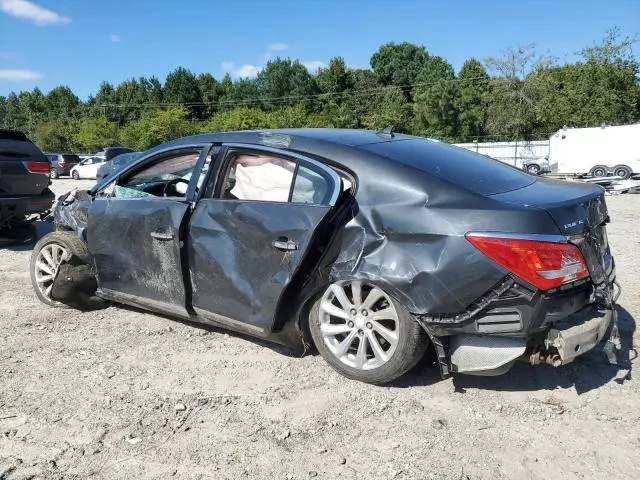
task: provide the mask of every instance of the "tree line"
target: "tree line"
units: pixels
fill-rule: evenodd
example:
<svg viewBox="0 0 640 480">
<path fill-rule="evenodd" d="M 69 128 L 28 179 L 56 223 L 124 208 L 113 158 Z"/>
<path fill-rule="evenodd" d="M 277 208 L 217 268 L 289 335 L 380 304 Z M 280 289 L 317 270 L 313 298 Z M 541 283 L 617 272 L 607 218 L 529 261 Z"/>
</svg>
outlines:
<svg viewBox="0 0 640 480">
<path fill-rule="evenodd" d="M 370 69 L 349 68 L 341 57 L 332 58 L 326 67 L 312 75 L 298 60 L 279 58 L 269 61 L 256 78 L 233 80 L 228 74 L 219 81 L 209 73 L 195 74 L 182 66 L 170 73 L 163 84 L 155 77 L 126 80 L 116 86 L 104 81 L 96 93 L 83 102 L 68 86 L 58 86 L 45 94 L 38 88 L 0 97 L 0 126 L 25 131 L 44 151 L 68 151 L 91 152 L 116 143 L 141 151 L 167 140 L 193 133 L 257 128 L 324 127 L 380 129 L 393 124 L 396 131 L 456 142 L 533 139 L 545 138 L 563 126 L 594 126 L 602 124 L 626 124 L 640 121 L 640 64 L 632 49 L 636 38 L 622 37 L 617 29 L 612 29 L 600 43 L 578 51 L 577 62 L 560 64 L 554 57 L 538 54 L 533 44 L 506 49 L 499 56 L 483 59 L 468 59 L 457 73 L 446 59 L 430 54 L 425 47 L 409 43 L 390 43 L 383 45 L 371 56 Z"/>
</svg>

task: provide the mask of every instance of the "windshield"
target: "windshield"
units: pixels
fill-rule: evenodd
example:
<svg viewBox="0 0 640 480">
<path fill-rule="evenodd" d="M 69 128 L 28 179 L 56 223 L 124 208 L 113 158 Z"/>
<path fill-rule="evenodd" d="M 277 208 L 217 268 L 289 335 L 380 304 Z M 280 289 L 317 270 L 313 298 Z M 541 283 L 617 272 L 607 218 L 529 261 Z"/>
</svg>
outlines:
<svg viewBox="0 0 640 480">
<path fill-rule="evenodd" d="M 409 139 L 371 144 L 359 147 L 410 166 L 418 168 L 434 176 L 476 193 L 487 195 L 502 193 L 524 187 L 536 181 L 535 177 L 499 161 L 464 149 L 424 139 Z"/>
</svg>

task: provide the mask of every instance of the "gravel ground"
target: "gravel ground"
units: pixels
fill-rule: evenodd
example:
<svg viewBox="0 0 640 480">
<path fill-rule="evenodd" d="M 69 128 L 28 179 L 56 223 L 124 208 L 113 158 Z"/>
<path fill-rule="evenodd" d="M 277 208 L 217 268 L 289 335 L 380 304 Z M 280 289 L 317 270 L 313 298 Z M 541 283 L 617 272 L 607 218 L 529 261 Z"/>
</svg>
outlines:
<svg viewBox="0 0 640 480">
<path fill-rule="evenodd" d="M 38 302 L 30 284 L 28 266 L 32 245 L 0 250 L 0 479 L 55 478 L 143 479 L 170 478 L 260 479 L 355 478 L 444 479 L 640 479 L 640 387 L 625 371 L 605 364 L 600 354 L 588 354 L 571 365 L 557 369 L 520 364 L 504 376 L 495 378 L 463 377 L 441 381 L 429 357 L 400 382 L 390 387 L 376 387 L 347 380 L 330 369 L 317 355 L 295 358 L 277 347 L 222 331 L 178 322 L 156 315 L 119 307 L 89 313 L 49 308 Z M 609 235 L 623 292 L 620 302 L 625 356 L 640 342 L 633 317 L 640 318 L 640 222 L 640 194 L 607 198 L 612 218 Z M 87 182 L 56 180 L 52 186 L 58 194 Z M 43 235 L 48 225 L 41 224 L 38 232 Z"/>
</svg>

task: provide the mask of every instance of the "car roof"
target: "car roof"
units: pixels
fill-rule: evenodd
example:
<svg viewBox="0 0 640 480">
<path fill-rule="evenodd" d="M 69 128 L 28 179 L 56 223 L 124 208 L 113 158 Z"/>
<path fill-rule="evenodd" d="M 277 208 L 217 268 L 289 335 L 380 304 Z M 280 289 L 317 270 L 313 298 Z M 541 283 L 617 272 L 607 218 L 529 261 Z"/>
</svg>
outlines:
<svg viewBox="0 0 640 480">
<path fill-rule="evenodd" d="M 401 134 L 388 135 L 369 130 L 318 128 L 297 128 L 295 129 L 272 129 L 206 133 L 179 138 L 157 146 L 145 152 L 144 156 L 169 148 L 204 143 L 242 143 L 251 145 L 272 147 L 320 157 L 358 173 L 362 173 L 372 167 L 376 160 L 386 162 L 398 162 L 366 150 L 359 147 L 376 143 L 416 139 L 428 142 L 432 142 L 422 137 L 417 137 Z"/>
</svg>

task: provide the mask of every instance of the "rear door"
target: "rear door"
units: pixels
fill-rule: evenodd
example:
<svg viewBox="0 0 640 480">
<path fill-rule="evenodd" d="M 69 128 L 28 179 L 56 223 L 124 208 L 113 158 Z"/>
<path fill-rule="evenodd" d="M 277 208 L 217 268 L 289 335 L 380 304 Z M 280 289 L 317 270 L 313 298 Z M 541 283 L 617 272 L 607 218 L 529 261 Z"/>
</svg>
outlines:
<svg viewBox="0 0 640 480">
<path fill-rule="evenodd" d="M 184 317 L 189 316 L 186 306 L 186 293 L 183 276 L 182 250 L 184 239 L 183 223 L 196 191 L 195 187 L 199 176 L 192 173 L 202 171 L 210 145 L 193 145 L 169 149 L 155 154 L 132 166 L 99 192 L 92 204 L 87 227 L 87 241 L 89 250 L 95 258 L 99 291 L 105 297 L 116 301 Z"/>
<path fill-rule="evenodd" d="M 317 161 L 287 152 L 269 148 L 237 144 L 228 144 L 223 146 L 219 157 L 221 161 L 214 193 L 199 199 L 190 221 L 187 241 L 192 295 L 192 305 L 197 314 L 205 320 L 260 334 L 271 330 L 279 299 L 300 265 L 314 235 L 335 204 L 341 191 L 341 180 L 333 170 Z"/>
</svg>

